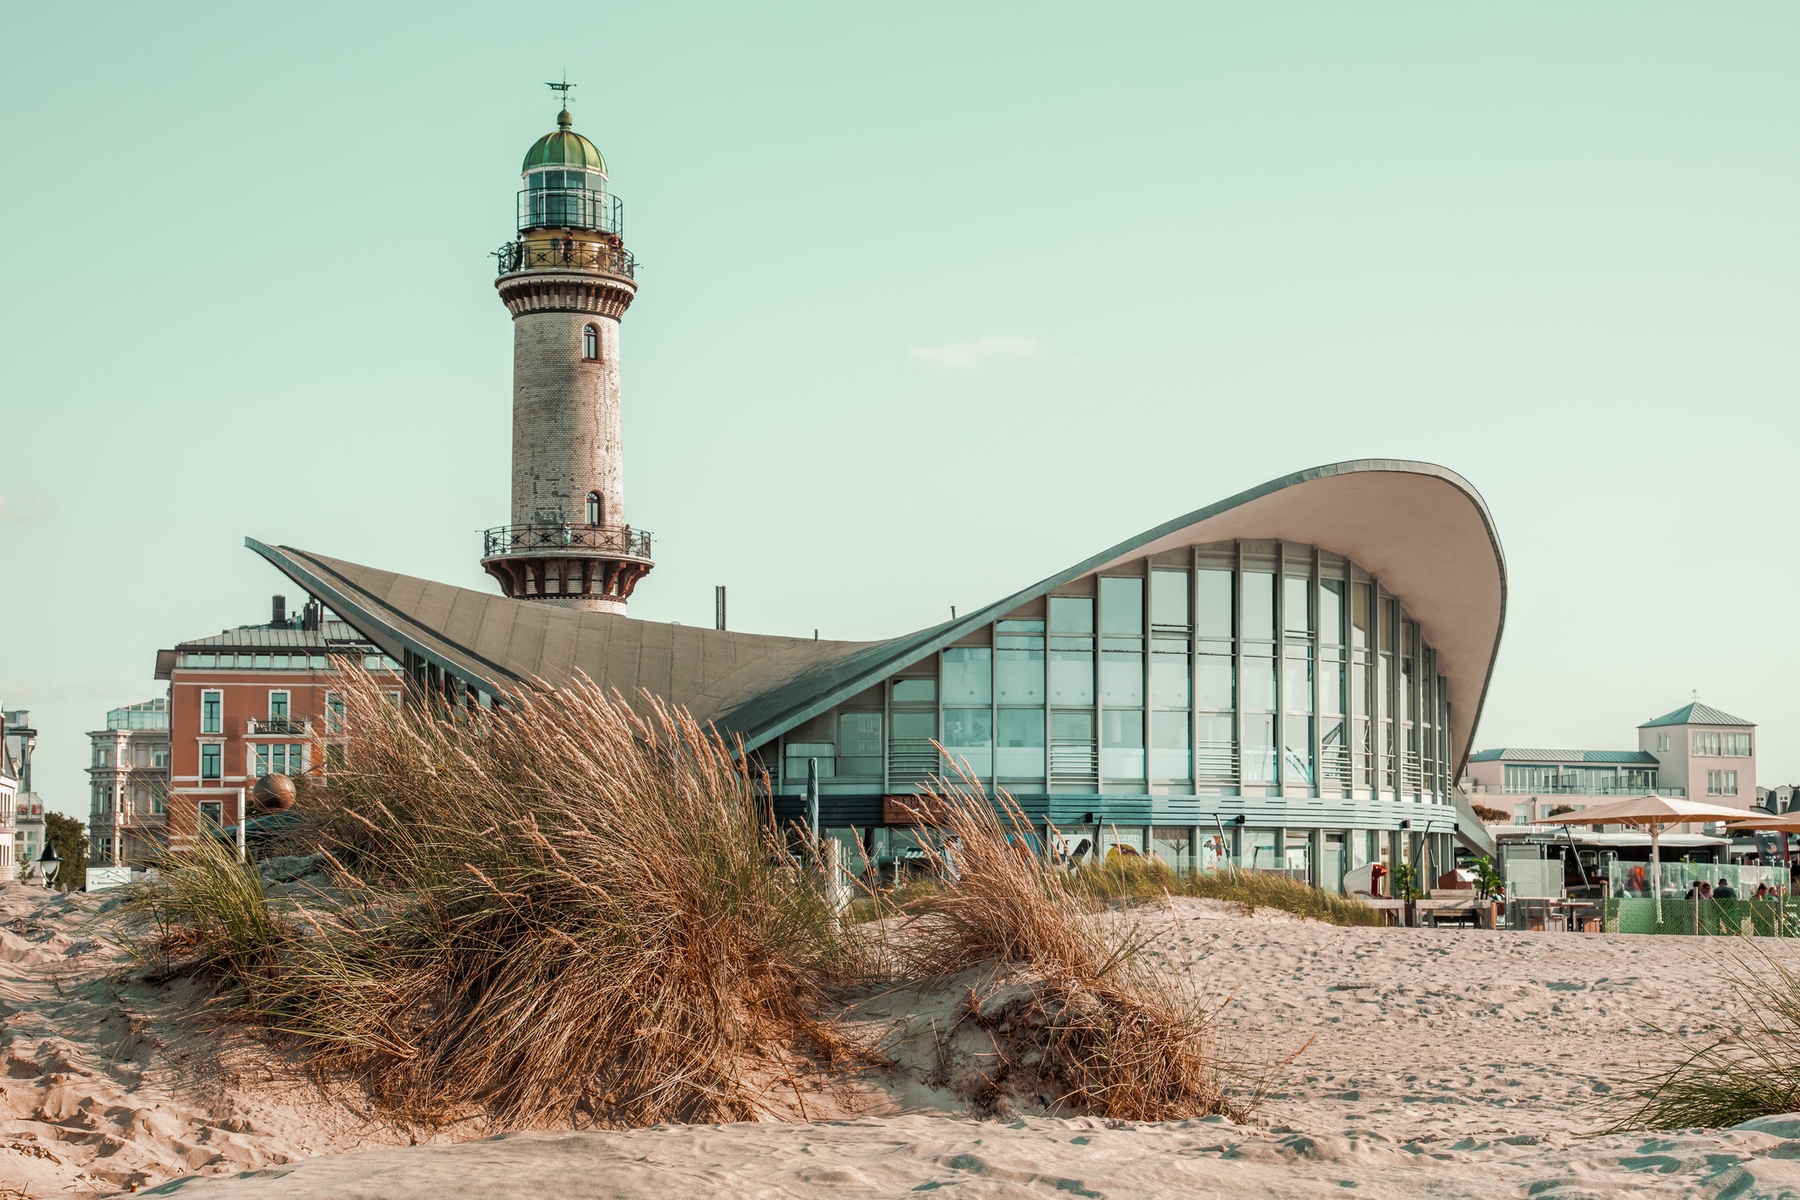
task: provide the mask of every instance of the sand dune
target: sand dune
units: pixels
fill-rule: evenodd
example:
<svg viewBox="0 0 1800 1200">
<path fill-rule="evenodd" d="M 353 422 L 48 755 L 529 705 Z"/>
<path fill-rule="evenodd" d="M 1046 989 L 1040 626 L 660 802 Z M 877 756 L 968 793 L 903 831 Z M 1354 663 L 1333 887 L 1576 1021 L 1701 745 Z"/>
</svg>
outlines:
<svg viewBox="0 0 1800 1200">
<path fill-rule="evenodd" d="M 1731 1027 L 1738 1014 L 1713 982 L 1707 944 L 1675 939 L 1336 928 L 1192 899 L 1143 915 L 1155 954 L 1223 1001 L 1218 1027 L 1226 1048 L 1250 1067 L 1314 1040 L 1269 1096 L 1253 1126 L 1215 1120 L 1138 1126 L 1040 1115 L 976 1122 L 930 1070 L 939 1018 L 957 1002 L 959 983 L 860 997 L 845 1020 L 882 1039 L 901 1066 L 776 1105 L 820 1120 L 599 1132 L 510 1134 L 486 1140 L 471 1126 L 418 1139 L 358 1115 L 353 1097 L 326 1097 L 281 1056 L 239 1028 L 213 1024 L 190 984 L 119 983 L 114 975 L 124 958 L 93 920 L 105 897 L 58 897 L 8 884 L 0 893 L 0 1049 L 8 1071 L 0 1101 L 0 1196 L 105 1195 L 130 1187 L 194 1197 L 678 1196 L 693 1195 L 884 1196 L 945 1189 L 964 1195 L 1244 1196 L 1393 1195 L 1663 1195 L 1800 1196 L 1800 1120 L 1720 1133 L 1588 1138 L 1618 1083 L 1667 1046 L 1652 1024 L 1699 1033 Z M 958 1072 L 981 1070 L 979 1046 L 958 1049 Z"/>
</svg>

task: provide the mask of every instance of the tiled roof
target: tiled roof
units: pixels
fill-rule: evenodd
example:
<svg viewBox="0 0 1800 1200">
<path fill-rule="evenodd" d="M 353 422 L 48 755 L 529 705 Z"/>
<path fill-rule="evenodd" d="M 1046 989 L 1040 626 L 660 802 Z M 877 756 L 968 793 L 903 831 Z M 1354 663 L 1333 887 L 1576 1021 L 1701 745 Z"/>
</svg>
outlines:
<svg viewBox="0 0 1800 1200">
<path fill-rule="evenodd" d="M 1588 751 L 1506 747 L 1481 751 L 1471 755 L 1469 762 L 1506 761 L 1504 762 L 1559 764 L 1571 763 L 1620 764 L 1656 764 L 1660 761 L 1651 753 L 1644 751 Z"/>
<path fill-rule="evenodd" d="M 335 620 L 322 621 L 320 630 L 304 630 L 296 627 L 244 626 L 226 630 L 215 636 L 188 640 L 179 643 L 176 649 L 238 647 L 263 648 L 324 648 L 330 645 L 368 645 L 368 641 L 347 622 Z"/>
<path fill-rule="evenodd" d="M 1699 702 L 1695 702 L 1645 723 L 1638 728 L 1683 725 L 1707 725 L 1753 727 L 1754 724 Z"/>
</svg>

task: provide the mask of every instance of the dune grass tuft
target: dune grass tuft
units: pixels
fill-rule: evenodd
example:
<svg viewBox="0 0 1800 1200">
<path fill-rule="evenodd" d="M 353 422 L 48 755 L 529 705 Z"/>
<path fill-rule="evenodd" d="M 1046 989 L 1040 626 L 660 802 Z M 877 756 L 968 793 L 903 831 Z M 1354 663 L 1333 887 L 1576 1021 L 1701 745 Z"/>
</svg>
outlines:
<svg viewBox="0 0 1800 1200">
<path fill-rule="evenodd" d="M 1168 1120 L 1240 1112 L 1228 1097 L 1223 1074 L 1210 1045 L 1207 1011 L 1183 979 L 1157 970 L 1142 956 L 1143 940 L 1130 914 L 1112 912 L 1074 884 L 1069 874 L 1030 851 L 1029 823 L 1004 793 L 991 802 L 971 779 L 935 783 L 920 799 L 919 808 L 948 838 L 929 852 L 942 882 L 940 892 L 911 919 L 895 946 L 902 968 L 916 974 L 950 975 L 984 961 L 1025 969 L 1038 980 L 1034 989 L 996 997 L 997 1011 L 981 996 L 971 994 L 963 1015 L 996 1033 L 996 1067 L 988 1089 L 999 1093 L 1008 1082 L 1015 1091 L 1048 1095 L 1068 1111 L 1129 1120 Z"/>
<path fill-rule="evenodd" d="M 1076 885 L 1088 894 L 1110 900 L 1143 901 L 1167 895 L 1223 900 L 1243 904 L 1249 912 L 1264 907 L 1282 910 L 1304 917 L 1343 926 L 1379 926 L 1385 924 L 1381 912 L 1346 896 L 1334 894 L 1296 880 L 1283 873 L 1230 869 L 1213 872 L 1175 872 L 1160 860 L 1115 855 L 1107 863 L 1084 863 L 1075 874 Z"/>
<path fill-rule="evenodd" d="M 506 1126 L 750 1119 L 763 1109 L 768 1081 L 843 1052 L 818 1010 L 824 991 L 869 969 L 854 932 L 841 927 L 817 872 L 787 852 L 734 748 L 680 712 L 647 700 L 641 714 L 591 684 L 524 689 L 507 709 L 469 711 L 394 704 L 366 677 L 343 686 L 351 749 L 315 812 L 317 845 L 347 867 L 331 888 L 272 926 L 276 962 L 252 962 L 244 1006 L 275 1029 L 299 1038 L 319 1070 L 358 1077 L 387 1112 L 424 1121 L 480 1110 Z M 161 881 L 140 900 L 172 952 L 234 959 L 239 935 L 186 898 L 206 879 L 254 879 L 254 871 L 221 872 L 205 844 L 169 857 Z"/>
<path fill-rule="evenodd" d="M 1739 949 L 1723 952 L 1718 971 L 1719 988 L 1735 996 L 1746 1016 L 1743 1026 L 1736 1032 L 1704 1042 L 1669 1033 L 1679 1051 L 1665 1066 L 1628 1081 L 1621 1096 L 1619 1117 L 1607 1132 L 1641 1129 L 1662 1130 L 1729 1127 L 1758 1117 L 1800 1111 L 1800 975 L 1783 950 L 1780 956 L 1745 937 Z"/>
</svg>

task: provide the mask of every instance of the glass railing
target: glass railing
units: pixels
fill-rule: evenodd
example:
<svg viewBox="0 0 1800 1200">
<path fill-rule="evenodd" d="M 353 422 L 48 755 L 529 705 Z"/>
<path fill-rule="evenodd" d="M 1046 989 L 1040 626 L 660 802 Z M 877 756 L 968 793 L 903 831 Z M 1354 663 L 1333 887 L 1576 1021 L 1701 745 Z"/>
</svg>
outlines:
<svg viewBox="0 0 1800 1200">
<path fill-rule="evenodd" d="M 1686 796 L 1685 788 L 1678 787 L 1635 785 L 1623 783 L 1601 784 L 1559 784 L 1536 787 L 1517 785 L 1465 785 L 1464 791 L 1472 795 L 1586 795 L 1623 796 L 1654 795 L 1677 798 Z"/>
</svg>

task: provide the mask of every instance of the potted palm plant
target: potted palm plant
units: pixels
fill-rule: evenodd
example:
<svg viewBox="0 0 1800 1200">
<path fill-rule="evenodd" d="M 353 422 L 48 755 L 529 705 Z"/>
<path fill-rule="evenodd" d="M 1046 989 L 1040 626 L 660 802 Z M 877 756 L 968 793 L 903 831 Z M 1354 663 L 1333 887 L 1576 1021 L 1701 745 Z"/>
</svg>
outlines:
<svg viewBox="0 0 1800 1200">
<path fill-rule="evenodd" d="M 1504 880 L 1489 858 L 1484 856 L 1474 860 L 1475 887 L 1483 904 L 1480 918 L 1484 928 L 1497 929 L 1504 898 Z"/>
</svg>

